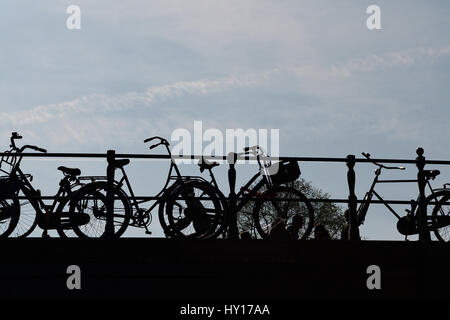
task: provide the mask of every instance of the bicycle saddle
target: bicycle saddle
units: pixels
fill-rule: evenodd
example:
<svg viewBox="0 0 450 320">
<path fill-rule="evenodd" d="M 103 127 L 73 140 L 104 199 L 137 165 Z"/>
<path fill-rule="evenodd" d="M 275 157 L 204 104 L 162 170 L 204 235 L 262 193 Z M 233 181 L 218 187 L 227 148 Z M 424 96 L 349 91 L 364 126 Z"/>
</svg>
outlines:
<svg viewBox="0 0 450 320">
<path fill-rule="evenodd" d="M 427 177 L 429 179 L 433 179 L 440 174 L 440 171 L 438 170 L 424 170 L 425 177 Z"/>
<path fill-rule="evenodd" d="M 114 160 L 112 164 L 115 168 L 119 168 L 129 164 L 130 162 L 130 160 L 128 159 L 120 159 L 118 160 Z"/>
<path fill-rule="evenodd" d="M 61 166 L 57 168 L 57 169 L 68 175 L 73 176 L 79 176 L 81 174 L 81 170 L 77 168 L 69 168 L 62 166 Z"/>
<path fill-rule="evenodd" d="M 200 168 L 200 172 L 202 172 L 206 169 L 207 170 L 209 170 L 216 166 L 219 166 L 219 163 L 215 162 L 208 162 L 202 157 L 198 164 Z"/>
</svg>

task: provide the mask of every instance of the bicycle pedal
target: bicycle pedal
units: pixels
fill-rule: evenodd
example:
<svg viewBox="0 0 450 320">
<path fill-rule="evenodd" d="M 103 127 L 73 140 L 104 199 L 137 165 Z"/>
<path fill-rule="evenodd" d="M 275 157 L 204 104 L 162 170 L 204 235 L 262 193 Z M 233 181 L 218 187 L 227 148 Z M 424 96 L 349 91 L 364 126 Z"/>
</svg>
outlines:
<svg viewBox="0 0 450 320">
<path fill-rule="evenodd" d="M 151 235 L 153 233 L 150 231 L 145 231 L 145 234 Z"/>
</svg>

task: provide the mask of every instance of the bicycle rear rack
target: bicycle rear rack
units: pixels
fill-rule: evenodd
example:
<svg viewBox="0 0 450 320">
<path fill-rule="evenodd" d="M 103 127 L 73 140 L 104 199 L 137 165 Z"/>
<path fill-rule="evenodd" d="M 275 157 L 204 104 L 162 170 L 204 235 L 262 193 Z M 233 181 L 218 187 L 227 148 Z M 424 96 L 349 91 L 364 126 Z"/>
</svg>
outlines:
<svg viewBox="0 0 450 320">
<path fill-rule="evenodd" d="M 99 181 L 106 181 L 107 179 L 107 177 L 105 176 L 82 176 L 78 177 L 78 179 L 84 181 L 82 180 L 87 180 L 92 182 Z"/>
</svg>

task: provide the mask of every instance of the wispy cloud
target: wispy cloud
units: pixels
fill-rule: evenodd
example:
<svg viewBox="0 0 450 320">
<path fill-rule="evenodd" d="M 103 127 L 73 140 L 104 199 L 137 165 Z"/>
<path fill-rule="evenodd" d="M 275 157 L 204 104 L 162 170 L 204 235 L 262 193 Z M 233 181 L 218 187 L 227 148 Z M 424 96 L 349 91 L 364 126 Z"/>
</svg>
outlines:
<svg viewBox="0 0 450 320">
<path fill-rule="evenodd" d="M 142 92 L 130 92 L 119 95 L 92 94 L 61 103 L 38 106 L 28 110 L 17 112 L 0 112 L 0 122 L 16 125 L 23 125 L 35 123 L 40 123 L 63 117 L 69 114 L 86 113 L 107 113 L 115 111 L 122 111 L 134 108 L 141 105 L 150 105 L 157 101 L 163 101 L 169 98 L 185 95 L 203 95 L 228 90 L 234 88 L 238 88 L 251 86 L 263 83 L 269 79 L 271 74 L 276 73 L 278 69 L 274 69 L 267 72 L 256 74 L 233 76 L 211 79 L 205 79 L 194 81 L 176 82 L 171 84 L 159 86 L 153 86 Z"/>
<path fill-rule="evenodd" d="M 39 130 L 40 134 L 46 132 L 56 144 L 71 140 L 81 143 L 98 139 L 98 143 L 103 142 L 105 134 L 110 135 L 117 131 L 137 133 L 135 123 L 139 119 L 131 113 L 126 113 L 131 121 L 126 121 L 119 112 L 144 107 L 150 107 L 169 99 L 184 96 L 207 95 L 240 88 L 258 87 L 266 85 L 297 86 L 301 92 L 314 95 L 320 94 L 321 99 L 331 94 L 333 99 L 346 99 L 348 88 L 332 92 L 335 86 L 325 86 L 323 82 L 339 80 L 355 76 L 359 73 L 375 72 L 381 69 L 402 67 L 448 57 L 450 53 L 450 44 L 440 47 L 416 48 L 353 59 L 338 65 L 319 65 L 285 66 L 251 74 L 232 75 L 224 77 L 177 82 L 159 86 L 153 86 L 141 92 L 128 92 L 116 95 L 97 94 L 95 93 L 60 103 L 38 106 L 25 111 L 11 112 L 0 112 L 0 123 L 8 124 L 12 127 L 19 127 L 23 130 L 29 129 L 33 132 L 33 124 L 53 123 L 47 128 L 41 126 Z M 350 119 L 336 119 L 336 114 L 328 121 L 323 121 L 335 113 L 335 105 L 321 103 L 321 108 L 302 106 L 302 118 L 317 120 L 305 122 L 315 125 L 306 125 L 304 129 L 310 133 L 321 127 L 329 128 L 320 132 L 328 132 L 337 126 L 352 120 Z M 169 118 L 172 125 L 182 120 L 193 119 L 194 114 L 174 117 L 178 110 L 166 110 L 164 115 L 156 120 L 163 125 L 155 124 L 156 119 L 152 120 L 152 124 L 141 123 L 141 127 L 145 127 L 145 133 L 151 128 L 162 129 L 169 126 L 166 122 Z M 379 119 L 365 108 L 366 116 L 360 115 L 359 118 L 370 117 L 373 128 L 377 132 L 381 130 L 389 131 L 389 124 L 398 129 L 402 126 Z M 361 104 L 369 106 L 375 105 L 379 108 L 391 109 L 395 103 L 376 103 L 369 97 Z M 202 120 L 211 121 L 221 119 L 226 122 L 225 112 L 216 109 L 212 118 Z M 348 104 L 359 99 L 352 91 L 352 97 Z M 288 77 L 294 73 L 297 79 Z M 292 119 L 287 117 L 286 122 Z"/>
<path fill-rule="evenodd" d="M 343 65 L 332 66 L 331 70 L 333 75 L 350 76 L 356 72 L 371 72 L 381 68 L 385 69 L 386 68 L 407 66 L 439 58 L 450 55 L 450 44 L 439 48 L 417 48 L 394 52 L 391 52 L 379 55 L 374 54 L 360 59 L 353 59 Z"/>
<path fill-rule="evenodd" d="M 115 111 L 123 111 L 140 106 L 147 106 L 157 101 L 163 101 L 170 98 L 185 95 L 203 95 L 232 89 L 259 85 L 269 81 L 274 75 L 284 71 L 292 71 L 299 77 L 313 80 L 331 76 L 348 77 L 361 72 L 373 72 L 381 68 L 389 68 L 406 66 L 431 60 L 442 58 L 450 55 L 450 44 L 437 48 L 417 48 L 377 55 L 372 55 L 362 58 L 352 59 L 345 63 L 339 65 L 325 66 L 306 65 L 283 68 L 275 68 L 271 70 L 253 74 L 237 75 L 211 79 L 204 79 L 193 81 L 176 82 L 171 84 L 150 87 L 142 92 L 129 92 L 118 95 L 99 94 L 95 93 L 60 103 L 38 106 L 25 111 L 13 112 L 0 112 L 0 122 L 16 125 L 22 125 L 46 122 L 53 119 L 62 118 L 68 114 L 87 113 L 107 113 Z"/>
</svg>

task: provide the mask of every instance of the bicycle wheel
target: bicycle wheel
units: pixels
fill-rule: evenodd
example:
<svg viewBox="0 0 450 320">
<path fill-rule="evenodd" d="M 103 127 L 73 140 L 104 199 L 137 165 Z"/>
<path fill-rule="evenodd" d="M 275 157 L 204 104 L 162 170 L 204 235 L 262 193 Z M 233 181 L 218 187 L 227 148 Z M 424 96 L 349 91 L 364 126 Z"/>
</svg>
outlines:
<svg viewBox="0 0 450 320">
<path fill-rule="evenodd" d="M 106 236 L 106 223 L 107 215 L 106 204 L 107 182 L 98 182 L 84 186 L 77 191 L 70 203 L 69 221 L 72 229 L 79 238 L 98 238 Z M 114 188 L 114 212 L 113 217 L 114 237 L 118 239 L 125 231 L 129 224 L 131 216 L 131 207 L 125 193 L 120 189 Z"/>
<path fill-rule="evenodd" d="M 26 191 L 21 191 L 18 196 L 27 197 L 23 199 L 18 199 L 20 205 L 19 212 L 19 218 L 16 226 L 10 236 L 11 237 L 24 238 L 30 235 L 35 229 L 37 225 L 37 215 L 36 210 L 32 202 L 29 198 L 32 194 L 30 190 L 24 190 Z"/>
<path fill-rule="evenodd" d="M 450 241 L 450 192 L 445 192 L 441 199 L 437 203 L 433 208 L 432 217 L 432 229 L 436 237 L 439 241 L 448 242 Z"/>
<path fill-rule="evenodd" d="M 312 206 L 308 199 L 299 191 L 292 187 L 276 186 L 263 192 L 260 199 L 256 201 L 253 212 L 253 217 L 256 228 L 260 236 L 264 239 L 268 237 L 271 227 L 275 225 L 279 220 L 283 221 L 286 225 L 290 224 L 294 215 L 300 215 L 303 219 L 303 225 L 299 231 L 299 239 L 302 240 L 307 239 L 313 228 L 314 222 L 314 211 Z"/>
<path fill-rule="evenodd" d="M 70 219 L 70 200 L 66 199 L 61 201 L 57 208 L 55 213 L 52 213 L 57 215 L 57 226 L 56 230 L 60 238 L 74 238 L 78 237 L 77 233 L 72 229 L 72 225 Z M 79 214 L 78 210 L 73 214 Z"/>
<path fill-rule="evenodd" d="M 159 215 L 160 223 L 167 237 L 178 238 L 191 238 L 196 239 L 215 238 L 222 232 L 226 225 L 225 218 L 225 209 L 226 203 L 222 194 L 210 184 L 202 181 L 190 181 L 181 184 L 172 190 L 167 196 L 164 202 L 160 204 L 159 211 Z"/>
<path fill-rule="evenodd" d="M 12 199 L 6 199 L 0 200 L 0 238 L 5 238 L 9 236 L 14 230 L 16 226 L 19 219 L 20 205 L 18 199 L 14 198 Z"/>
</svg>

